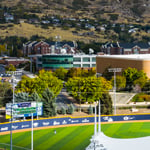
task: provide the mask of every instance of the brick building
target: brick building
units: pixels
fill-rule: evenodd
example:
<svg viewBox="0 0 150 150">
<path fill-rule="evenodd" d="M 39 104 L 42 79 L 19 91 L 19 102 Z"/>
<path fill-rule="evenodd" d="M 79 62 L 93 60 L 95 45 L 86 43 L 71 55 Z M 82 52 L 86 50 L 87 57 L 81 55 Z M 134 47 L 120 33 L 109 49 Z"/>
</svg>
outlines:
<svg viewBox="0 0 150 150">
<path fill-rule="evenodd" d="M 23 52 L 24 56 L 26 56 L 36 54 L 59 54 L 63 53 L 70 54 L 75 54 L 77 50 L 76 48 L 76 44 L 73 42 L 58 42 L 60 41 L 52 42 L 46 42 L 42 41 L 38 42 L 36 41 L 30 42 L 30 41 L 25 44 L 23 44 Z"/>
<path fill-rule="evenodd" d="M 102 52 L 105 54 L 115 55 L 130 54 L 150 54 L 150 44 L 148 43 L 120 43 L 116 42 L 118 43 L 107 43 L 103 45 L 102 46 Z"/>
</svg>

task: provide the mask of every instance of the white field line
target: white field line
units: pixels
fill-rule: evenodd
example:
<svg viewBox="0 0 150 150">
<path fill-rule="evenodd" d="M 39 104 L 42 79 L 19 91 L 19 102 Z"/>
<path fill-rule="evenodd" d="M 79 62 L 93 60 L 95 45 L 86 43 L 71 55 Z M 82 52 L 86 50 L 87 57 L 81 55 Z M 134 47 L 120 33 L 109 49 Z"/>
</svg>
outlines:
<svg viewBox="0 0 150 150">
<path fill-rule="evenodd" d="M 20 146 L 13 145 L 13 147 L 22 148 L 20 149 L 31 150 L 29 148 L 25 148 Z M 0 144 L 10 146 L 10 144 L 4 143 L 0 143 Z"/>
</svg>

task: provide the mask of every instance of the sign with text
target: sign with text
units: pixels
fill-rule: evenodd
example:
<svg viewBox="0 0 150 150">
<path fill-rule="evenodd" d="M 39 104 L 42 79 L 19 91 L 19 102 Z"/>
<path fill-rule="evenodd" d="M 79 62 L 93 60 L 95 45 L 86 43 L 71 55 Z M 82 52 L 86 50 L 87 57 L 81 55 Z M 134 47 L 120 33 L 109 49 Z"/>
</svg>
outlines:
<svg viewBox="0 0 150 150">
<path fill-rule="evenodd" d="M 41 102 L 20 102 L 22 103 L 17 103 L 11 104 L 13 103 L 7 103 L 6 106 L 6 119 L 10 119 L 11 117 L 12 116 L 16 118 L 23 117 L 30 117 L 33 112 L 33 116 L 41 116 L 43 111 L 43 103 Z"/>
</svg>

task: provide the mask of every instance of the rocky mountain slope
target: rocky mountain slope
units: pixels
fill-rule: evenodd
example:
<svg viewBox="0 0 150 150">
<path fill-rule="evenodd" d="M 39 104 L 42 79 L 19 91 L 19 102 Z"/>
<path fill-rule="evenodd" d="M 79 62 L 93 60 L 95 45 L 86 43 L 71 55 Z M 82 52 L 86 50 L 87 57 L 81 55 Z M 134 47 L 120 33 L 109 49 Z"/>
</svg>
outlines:
<svg viewBox="0 0 150 150">
<path fill-rule="evenodd" d="M 109 15 L 112 14 L 116 14 L 119 16 L 118 20 L 122 20 L 125 19 L 129 20 L 140 19 L 144 20 L 149 21 L 150 7 L 150 0 L 0 0 L 0 5 L 3 6 L 11 7 L 13 9 L 21 9 L 27 12 L 34 12 L 42 14 L 51 14 L 69 17 L 71 16 L 76 17 L 81 17 L 98 18 L 96 19 L 102 18 L 109 19 Z"/>
</svg>

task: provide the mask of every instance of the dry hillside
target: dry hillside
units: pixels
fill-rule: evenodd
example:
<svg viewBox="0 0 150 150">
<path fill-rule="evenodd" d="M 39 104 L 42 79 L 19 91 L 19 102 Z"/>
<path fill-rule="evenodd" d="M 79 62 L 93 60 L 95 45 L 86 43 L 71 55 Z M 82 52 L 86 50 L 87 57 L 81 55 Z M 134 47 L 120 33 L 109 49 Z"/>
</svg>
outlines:
<svg viewBox="0 0 150 150">
<path fill-rule="evenodd" d="M 31 13 L 33 9 L 36 9 L 42 13 L 51 14 L 56 14 L 66 16 L 86 17 L 85 16 L 94 18 L 97 17 L 102 17 L 106 16 L 102 14 L 106 13 L 115 13 L 119 14 L 120 18 L 129 18 L 149 18 L 150 2 L 150 0 L 12 0 L 0 0 L 0 2 L 1 6 L 16 7 L 16 9 L 24 9 L 27 11 L 31 11 Z"/>
</svg>

